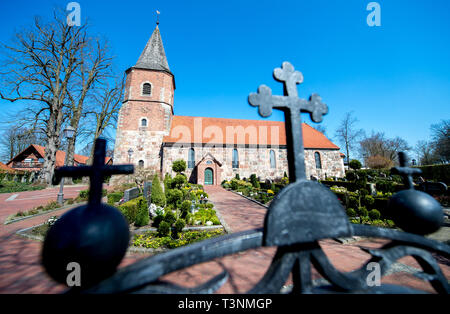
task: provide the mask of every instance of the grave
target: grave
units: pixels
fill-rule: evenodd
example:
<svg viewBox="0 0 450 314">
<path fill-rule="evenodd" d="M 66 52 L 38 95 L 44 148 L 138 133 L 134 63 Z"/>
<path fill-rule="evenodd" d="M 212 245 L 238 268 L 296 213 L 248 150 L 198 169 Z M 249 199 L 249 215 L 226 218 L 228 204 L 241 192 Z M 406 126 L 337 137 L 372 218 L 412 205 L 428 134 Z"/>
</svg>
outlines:
<svg viewBox="0 0 450 314">
<path fill-rule="evenodd" d="M 132 188 L 131 188 L 124 191 L 124 202 L 126 202 L 136 198 L 139 196 L 139 189 L 136 187 Z"/>
<path fill-rule="evenodd" d="M 445 194 L 448 188 L 446 184 L 442 182 L 424 182 L 419 184 L 419 190 L 420 190 L 427 193 L 431 195 L 441 195 Z"/>
<path fill-rule="evenodd" d="M 144 182 L 143 195 L 150 204 L 151 196 L 152 182 L 146 182 L 148 181 Z"/>
</svg>

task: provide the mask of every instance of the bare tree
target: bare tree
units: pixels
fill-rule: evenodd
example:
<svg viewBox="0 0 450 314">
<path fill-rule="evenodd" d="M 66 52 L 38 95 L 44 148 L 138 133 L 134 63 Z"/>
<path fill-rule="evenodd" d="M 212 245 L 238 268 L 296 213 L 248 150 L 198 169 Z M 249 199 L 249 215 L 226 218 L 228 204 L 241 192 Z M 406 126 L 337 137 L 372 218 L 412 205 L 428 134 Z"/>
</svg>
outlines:
<svg viewBox="0 0 450 314">
<path fill-rule="evenodd" d="M 56 152 L 60 144 L 60 135 L 64 117 L 64 107 L 68 94 L 68 90 L 73 74 L 81 64 L 81 60 L 77 57 L 82 49 L 86 44 L 86 26 L 73 27 L 68 25 L 64 15 L 55 12 L 51 22 L 43 23 L 39 18 L 35 18 L 33 26 L 28 30 L 16 34 L 16 39 L 13 45 L 4 45 L 7 55 L 4 61 L 1 74 L 3 79 L 1 98 L 13 102 L 22 100 L 29 101 L 30 104 L 27 109 L 33 123 L 33 128 L 40 127 L 44 130 L 47 139 L 43 169 L 43 180 L 49 184 L 53 175 L 56 161 Z"/>
<path fill-rule="evenodd" d="M 431 125 L 432 141 L 434 145 L 436 150 L 436 154 L 439 159 L 441 163 L 450 163 L 450 120 L 441 120 L 439 123 Z"/>
<path fill-rule="evenodd" d="M 435 163 L 438 162 L 439 158 L 436 153 L 436 151 L 434 143 L 430 141 L 426 141 L 420 140 L 422 141 L 418 141 L 415 147 L 415 152 L 417 155 L 418 159 L 418 163 L 421 165 L 430 165 Z"/>
<path fill-rule="evenodd" d="M 117 122 L 118 114 L 122 103 L 125 80 L 123 76 L 122 79 L 114 82 L 112 87 L 107 85 L 97 90 L 97 92 L 93 95 L 92 110 L 87 112 L 93 119 L 93 123 L 95 127 L 91 133 L 92 143 L 98 138 L 103 137 L 107 138 L 105 131 L 110 127 L 115 127 Z M 91 144 L 90 160 L 92 160 L 93 154 L 93 147 Z"/>
<path fill-rule="evenodd" d="M 112 58 L 108 56 L 108 50 L 106 44 L 97 38 L 86 38 L 86 44 L 79 52 L 78 57 L 80 61 L 80 65 L 74 73 L 74 79 L 68 91 L 68 96 L 69 102 L 68 106 L 69 122 L 70 126 L 77 130 L 79 129 L 80 119 L 87 114 L 83 111 L 86 100 L 89 94 L 98 84 L 102 84 L 111 74 L 110 70 Z M 66 165 L 73 165 L 75 146 L 78 134 L 77 131 L 72 138 L 68 140 L 68 144 L 66 160 Z"/>
<path fill-rule="evenodd" d="M 396 137 L 392 139 L 389 139 L 385 137 L 384 133 L 381 132 L 375 133 L 373 131 L 371 136 L 367 137 L 360 141 L 360 147 L 362 155 L 365 156 L 365 161 L 373 157 L 381 157 L 385 160 L 390 161 L 394 164 L 398 163 L 398 153 L 401 151 L 407 152 L 411 149 L 405 140 L 399 137 Z M 378 158 L 376 164 L 380 164 L 379 160 L 382 158 Z"/>
<path fill-rule="evenodd" d="M 7 162 L 25 149 L 32 144 L 45 145 L 45 140 L 42 135 L 38 133 L 34 130 L 28 128 L 21 125 L 13 124 L 15 125 L 9 125 L 0 138 L 1 157 L 4 162 Z"/>
<path fill-rule="evenodd" d="M 347 112 L 344 117 L 336 131 L 335 135 L 337 138 L 339 143 L 345 147 L 347 162 L 351 161 L 350 160 L 350 151 L 354 149 L 359 139 L 364 135 L 364 131 L 356 127 L 357 122 L 358 122 L 357 118 L 353 117 L 353 112 Z"/>
</svg>

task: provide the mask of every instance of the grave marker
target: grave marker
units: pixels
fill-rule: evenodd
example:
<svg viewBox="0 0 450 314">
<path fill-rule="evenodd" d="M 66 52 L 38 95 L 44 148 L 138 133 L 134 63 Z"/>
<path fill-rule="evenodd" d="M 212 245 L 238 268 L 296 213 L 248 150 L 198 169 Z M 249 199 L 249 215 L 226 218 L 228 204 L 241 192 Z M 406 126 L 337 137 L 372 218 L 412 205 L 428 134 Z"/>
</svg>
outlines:
<svg viewBox="0 0 450 314">
<path fill-rule="evenodd" d="M 127 202 L 138 197 L 139 195 L 139 189 L 136 187 L 132 188 L 131 188 L 124 191 L 124 202 Z"/>
</svg>

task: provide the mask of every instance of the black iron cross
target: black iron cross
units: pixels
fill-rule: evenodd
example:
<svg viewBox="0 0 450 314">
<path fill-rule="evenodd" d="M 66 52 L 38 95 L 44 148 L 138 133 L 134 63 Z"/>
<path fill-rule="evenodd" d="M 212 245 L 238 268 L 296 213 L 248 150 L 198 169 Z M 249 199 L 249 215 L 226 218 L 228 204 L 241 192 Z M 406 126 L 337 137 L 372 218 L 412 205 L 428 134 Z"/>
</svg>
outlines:
<svg viewBox="0 0 450 314">
<path fill-rule="evenodd" d="M 285 112 L 286 133 L 288 152 L 289 175 L 291 182 L 303 179 L 306 179 L 306 175 L 304 159 L 304 150 L 301 119 L 300 112 L 307 112 L 311 114 L 311 119 L 315 122 L 322 122 L 322 116 L 328 112 L 328 106 L 322 102 L 320 96 L 316 94 L 312 94 L 309 100 L 299 98 L 296 84 L 303 83 L 303 76 L 301 72 L 295 71 L 293 66 L 288 62 L 283 62 L 282 67 L 274 70 L 273 74 L 275 79 L 284 83 L 284 96 L 272 95 L 271 89 L 265 85 L 260 85 L 257 93 L 250 93 L 248 100 L 251 105 L 259 108 L 259 112 L 261 116 L 266 117 L 270 116 L 274 107 Z"/>
<path fill-rule="evenodd" d="M 53 184 L 58 184 L 63 177 L 73 177 L 90 176 L 89 202 L 88 206 L 96 206 L 101 203 L 102 191 L 102 186 L 104 177 L 116 174 L 130 174 L 134 172 L 134 165 L 121 165 L 109 166 L 105 165 L 106 149 L 106 140 L 100 138 L 95 141 L 94 153 L 94 157 L 92 166 L 67 166 L 56 169 L 53 179 Z"/>
<path fill-rule="evenodd" d="M 392 168 L 392 172 L 396 174 L 398 174 L 402 176 L 406 189 L 413 189 L 414 187 L 413 182 L 412 175 L 422 173 L 422 171 L 418 168 L 412 168 L 408 167 L 407 156 L 404 152 L 399 152 L 398 154 L 400 167 L 396 167 Z"/>
</svg>

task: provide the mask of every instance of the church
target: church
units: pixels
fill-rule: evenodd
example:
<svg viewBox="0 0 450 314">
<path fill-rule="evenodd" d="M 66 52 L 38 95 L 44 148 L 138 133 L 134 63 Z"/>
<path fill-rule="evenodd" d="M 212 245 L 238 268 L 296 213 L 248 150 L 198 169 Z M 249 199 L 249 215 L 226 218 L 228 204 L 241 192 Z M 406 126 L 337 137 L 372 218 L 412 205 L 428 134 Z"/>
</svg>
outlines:
<svg viewBox="0 0 450 314">
<path fill-rule="evenodd" d="M 174 104 L 175 78 L 169 67 L 159 29 L 158 22 L 136 64 L 125 71 L 126 79 L 123 103 L 119 113 L 115 142 L 114 157 L 114 164 L 134 163 L 135 167 L 140 167 L 162 175 L 166 173 L 174 175 L 171 168 L 174 160 L 183 159 L 187 164 L 186 174 L 190 182 L 207 185 L 220 185 L 223 180 L 229 180 L 239 174 L 240 178 L 249 178 L 252 173 L 262 180 L 279 180 L 288 171 L 286 138 L 284 122 L 261 120 L 252 120 L 183 116 L 174 115 L 176 109 Z M 343 155 L 338 147 L 322 133 L 307 124 L 302 123 L 305 153 L 306 173 L 308 178 L 344 177 Z"/>
</svg>

